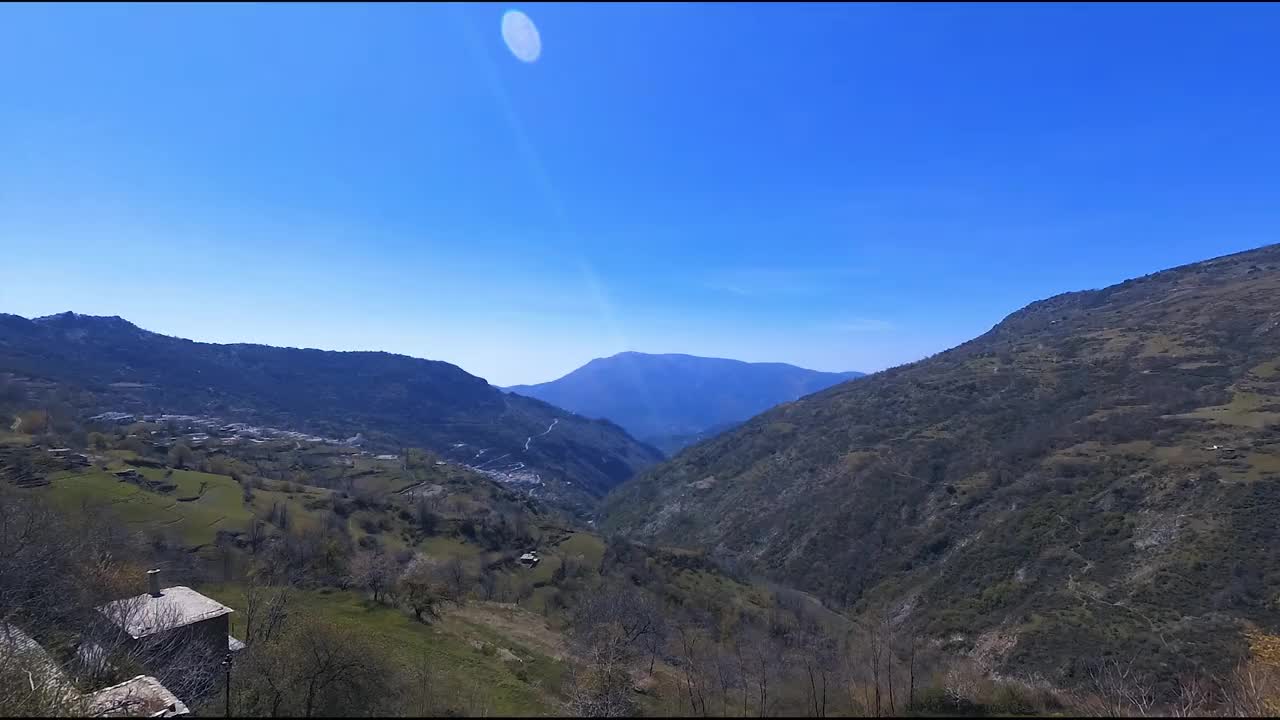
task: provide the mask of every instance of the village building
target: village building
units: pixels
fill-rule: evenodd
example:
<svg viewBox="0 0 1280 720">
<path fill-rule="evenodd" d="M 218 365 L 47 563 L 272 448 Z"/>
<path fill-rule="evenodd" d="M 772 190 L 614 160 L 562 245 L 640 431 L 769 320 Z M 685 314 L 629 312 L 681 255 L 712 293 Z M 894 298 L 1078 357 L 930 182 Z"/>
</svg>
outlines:
<svg viewBox="0 0 1280 720">
<path fill-rule="evenodd" d="M 111 602 L 101 607 L 99 611 L 136 643 L 173 645 L 187 652 L 199 652 L 207 654 L 212 662 L 220 662 L 227 652 L 237 652 L 245 646 L 229 634 L 229 616 L 234 610 L 186 586 L 160 587 L 160 570 L 148 571 L 149 592 L 136 596 Z"/>
</svg>

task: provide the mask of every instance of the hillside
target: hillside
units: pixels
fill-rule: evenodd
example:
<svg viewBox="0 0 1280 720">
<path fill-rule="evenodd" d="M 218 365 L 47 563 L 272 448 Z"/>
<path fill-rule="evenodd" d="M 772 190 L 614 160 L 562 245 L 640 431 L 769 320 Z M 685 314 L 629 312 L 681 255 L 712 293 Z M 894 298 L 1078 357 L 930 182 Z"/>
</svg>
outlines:
<svg viewBox="0 0 1280 720">
<path fill-rule="evenodd" d="M 195 342 L 145 331 L 124 320 L 66 313 L 34 320 L 0 314 L 0 371 L 41 384 L 52 382 L 60 397 L 75 397 L 80 410 L 188 414 L 293 428 L 328 437 L 345 438 L 362 432 L 372 446 L 392 450 L 405 445 L 426 446 L 457 462 L 507 474 L 505 478 L 564 498 L 579 508 L 660 457 L 657 451 L 634 440 L 614 424 L 574 416 L 540 401 L 506 394 L 451 364 L 377 352 L 335 352 L 241 344 L 223 345 Z"/>
<path fill-rule="evenodd" d="M 683 449 L 727 431 L 737 426 L 740 422 L 724 423 L 711 426 L 699 432 L 688 434 L 661 435 L 648 437 L 645 441 L 670 456 L 674 455 Z"/>
<path fill-rule="evenodd" d="M 971 652 L 997 670 L 1071 685 L 1082 681 L 1082 660 L 1118 653 L 1170 682 L 1177 671 L 1193 668 L 1224 673 L 1246 647 L 1241 631 L 1253 624 L 1274 633 L 1280 621 L 1280 402 L 1280 246 L 1275 245 L 1134 279 L 1105 289 L 1059 295 L 1018 310 L 985 334 L 944 353 L 779 406 L 642 474 L 606 499 L 606 527 L 642 538 L 702 548 L 741 567 L 816 592 L 834 604 L 888 613 L 893 622 L 958 652 Z"/>
<path fill-rule="evenodd" d="M 537 398 L 588 417 L 607 418 L 649 443 L 679 447 L 701 439 L 711 429 L 735 424 L 781 402 L 789 401 L 862 375 L 856 372 L 832 373 L 815 371 L 780 363 L 749 363 L 726 359 L 697 357 L 683 354 L 650 354 L 628 352 L 594 360 L 563 377 L 547 383 L 505 388 L 514 393 Z"/>
</svg>

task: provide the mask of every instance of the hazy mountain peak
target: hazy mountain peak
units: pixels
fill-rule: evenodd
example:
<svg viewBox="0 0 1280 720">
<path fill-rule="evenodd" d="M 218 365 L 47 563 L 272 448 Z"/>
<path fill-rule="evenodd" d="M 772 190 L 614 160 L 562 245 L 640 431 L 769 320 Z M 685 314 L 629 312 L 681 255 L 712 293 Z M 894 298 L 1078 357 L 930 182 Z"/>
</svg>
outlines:
<svg viewBox="0 0 1280 720">
<path fill-rule="evenodd" d="M 789 401 L 849 379 L 860 377 L 862 373 L 826 373 L 780 363 L 752 363 L 722 358 L 710 358 L 678 353 L 653 354 L 629 351 L 604 358 L 597 358 L 557 380 L 542 384 L 513 386 L 505 389 L 520 394 L 532 396 L 586 416 L 607 418 L 621 425 L 634 435 L 668 449 L 684 444 L 682 439 L 696 439 L 711 429 L 731 426 L 778 403 Z"/>
</svg>

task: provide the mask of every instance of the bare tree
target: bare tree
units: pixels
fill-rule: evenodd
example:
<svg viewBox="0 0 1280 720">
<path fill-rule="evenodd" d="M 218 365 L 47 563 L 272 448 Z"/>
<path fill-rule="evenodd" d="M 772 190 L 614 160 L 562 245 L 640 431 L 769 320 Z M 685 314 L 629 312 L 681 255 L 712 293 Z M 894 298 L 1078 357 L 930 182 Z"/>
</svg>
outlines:
<svg viewBox="0 0 1280 720">
<path fill-rule="evenodd" d="M 494 600 L 498 595 L 498 585 L 496 572 L 488 567 L 481 568 L 478 582 L 482 599 L 489 601 Z"/>
<path fill-rule="evenodd" d="M 634 589 L 617 587 L 605 589 L 591 594 L 574 611 L 572 624 L 575 631 L 590 633 L 595 626 L 616 624 L 624 644 L 633 651 L 640 649 L 644 640 L 663 631 L 662 611 L 647 594 Z"/>
<path fill-rule="evenodd" d="M 909 642 L 907 656 L 908 684 L 908 702 L 907 709 L 912 708 L 915 704 L 917 653 L 918 638 L 914 632 L 909 635 Z"/>
<path fill-rule="evenodd" d="M 472 576 L 462 558 L 453 557 L 443 563 L 440 569 L 447 599 L 459 605 L 464 604 L 473 583 Z"/>
<path fill-rule="evenodd" d="M 677 623 L 674 632 L 677 642 L 677 653 L 682 673 L 684 689 L 689 703 L 691 715 L 708 716 L 706 676 L 703 666 L 706 650 L 702 631 L 691 623 Z"/>
<path fill-rule="evenodd" d="M 747 675 L 753 684 L 758 717 L 765 717 L 771 713 L 770 700 L 770 690 L 771 680 L 777 675 L 780 655 L 779 649 L 771 636 L 751 629 L 748 634 L 745 646 L 748 671 Z"/>
<path fill-rule="evenodd" d="M 647 595 L 635 589 L 614 587 L 591 593 L 571 613 L 570 636 L 578 656 L 585 660 L 573 671 L 571 686 L 575 707 L 594 713 L 609 713 L 629 711 L 632 704 L 630 697 L 632 690 L 631 669 L 647 653 L 650 667 L 656 662 L 657 646 L 663 625 L 658 607 Z"/>
<path fill-rule="evenodd" d="M 1198 717 L 1206 715 L 1213 693 L 1208 683 L 1201 678 L 1184 672 L 1178 676 L 1177 681 L 1178 693 L 1176 702 L 1171 706 L 1169 714 L 1175 717 Z"/>
<path fill-rule="evenodd" d="M 258 642 L 270 642 L 273 636 L 287 618 L 290 593 L 288 586 L 271 587 L 263 584 L 258 573 L 250 573 L 246 578 L 244 616 L 245 623 L 244 642 L 248 645 Z"/>
<path fill-rule="evenodd" d="M 1084 709 L 1092 714 L 1114 717 L 1150 715 L 1156 703 L 1156 693 L 1150 679 L 1142 675 L 1135 666 L 1137 655 L 1126 662 L 1111 658 L 1093 664 L 1088 670 L 1088 683 L 1094 694 L 1086 700 Z"/>
<path fill-rule="evenodd" d="M 441 708 L 438 696 L 438 680 L 437 675 L 428 655 L 424 652 L 417 655 L 416 661 L 408 671 L 404 709 L 409 715 L 419 717 L 431 717 L 445 714 L 445 708 Z"/>
<path fill-rule="evenodd" d="M 629 671 L 629 653 L 621 631 L 616 624 L 611 623 L 596 628 L 589 643 L 579 646 L 581 661 L 571 666 L 567 689 L 570 709 L 577 715 L 589 717 L 626 717 L 634 714 L 633 687 Z"/>
<path fill-rule="evenodd" d="M 1218 683 L 1220 687 L 1218 699 L 1225 714 L 1233 716 L 1259 717 L 1280 715 L 1280 668 L 1265 665 L 1255 659 L 1249 659 L 1241 662 L 1235 666 L 1225 680 Z"/>
<path fill-rule="evenodd" d="M 358 634 L 309 617 L 293 618 L 270 642 L 259 642 L 246 650 L 236 667 L 238 678 L 235 684 L 235 714 L 267 716 L 366 715 L 391 710 L 392 684 L 395 673 L 385 656 Z"/>
<path fill-rule="evenodd" d="M 248 541 L 251 554 L 256 555 L 267 541 L 268 535 L 266 524 L 255 516 L 250 523 L 248 535 Z M 245 489 L 248 490 L 248 485 Z"/>
</svg>

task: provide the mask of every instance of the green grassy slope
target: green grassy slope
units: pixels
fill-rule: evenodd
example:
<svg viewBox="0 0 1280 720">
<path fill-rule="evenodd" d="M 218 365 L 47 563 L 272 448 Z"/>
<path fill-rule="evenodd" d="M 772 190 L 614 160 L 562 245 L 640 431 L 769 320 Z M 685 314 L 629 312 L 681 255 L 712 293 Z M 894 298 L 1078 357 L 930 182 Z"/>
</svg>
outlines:
<svg viewBox="0 0 1280 720">
<path fill-rule="evenodd" d="M 496 632 L 480 620 L 489 612 L 505 612 L 517 622 L 532 625 L 545 624 L 545 619 L 518 608 L 495 609 L 482 605 L 483 610 L 466 614 L 451 612 L 434 624 L 422 624 L 398 609 L 376 604 L 356 593 L 339 591 L 297 591 L 291 599 L 291 612 L 301 613 L 336 626 L 355 630 L 389 656 L 397 667 L 431 667 L 439 696 L 477 713 L 500 716 L 530 716 L 553 715 L 563 712 L 558 694 L 564 663 Z M 244 608 L 243 589 L 236 585 L 218 584 L 201 586 L 198 590 L 232 607 Z M 233 636 L 241 627 L 233 614 L 231 629 Z M 501 647 L 519 658 L 515 661 L 497 651 Z"/>
</svg>

